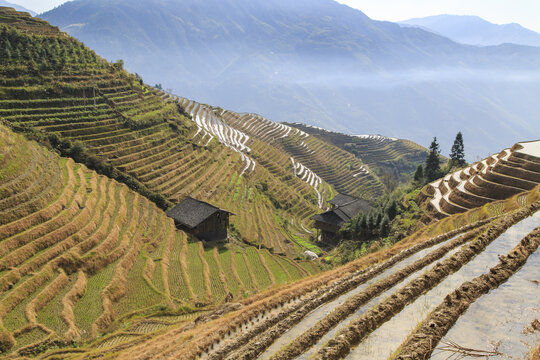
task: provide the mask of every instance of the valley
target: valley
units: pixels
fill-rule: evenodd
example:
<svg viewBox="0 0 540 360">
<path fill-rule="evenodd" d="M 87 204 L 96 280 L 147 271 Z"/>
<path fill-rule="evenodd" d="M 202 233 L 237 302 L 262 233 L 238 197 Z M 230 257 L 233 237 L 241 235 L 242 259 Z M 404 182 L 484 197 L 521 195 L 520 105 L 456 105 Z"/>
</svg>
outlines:
<svg viewBox="0 0 540 360">
<path fill-rule="evenodd" d="M 540 343 L 538 320 L 538 250 L 540 239 L 540 139 L 523 139 L 484 159 L 466 165 L 407 139 L 363 132 L 352 135 L 304 123 L 292 111 L 282 123 L 251 111 L 225 108 L 192 98 L 188 92 L 164 90 L 160 84 L 148 85 L 139 74 L 128 72 L 122 59 L 110 63 L 80 41 L 39 18 L 0 5 L 0 319 L 0 359 L 204 359 L 208 360 L 265 359 L 440 359 L 470 356 L 534 360 Z M 437 160 L 436 178 L 428 178 L 428 159 L 433 154 Z M 338 218 L 325 224 L 323 215 Z"/>
</svg>

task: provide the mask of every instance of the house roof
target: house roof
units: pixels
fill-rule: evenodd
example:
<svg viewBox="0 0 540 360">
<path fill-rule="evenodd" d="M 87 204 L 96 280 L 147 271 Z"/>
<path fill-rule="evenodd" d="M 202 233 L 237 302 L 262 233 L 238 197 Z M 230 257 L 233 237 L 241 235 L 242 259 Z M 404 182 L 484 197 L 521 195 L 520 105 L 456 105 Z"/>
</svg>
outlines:
<svg viewBox="0 0 540 360">
<path fill-rule="evenodd" d="M 367 201 L 360 199 L 354 199 L 354 200 L 345 204 L 341 205 L 334 209 L 341 218 L 346 217 L 346 221 L 347 221 L 356 216 L 362 212 L 367 211 L 371 207 Z"/>
<path fill-rule="evenodd" d="M 190 229 L 193 229 L 217 212 L 222 212 L 231 213 L 205 202 L 193 198 L 188 196 L 178 204 L 168 211 L 167 215 L 172 218 L 178 223 L 185 226 Z"/>
<path fill-rule="evenodd" d="M 355 200 L 357 200 L 358 199 L 354 197 L 349 195 L 343 194 L 337 194 L 332 200 L 328 201 L 331 204 L 337 206 L 341 206 L 351 202 Z"/>
<path fill-rule="evenodd" d="M 313 220 L 325 223 L 339 226 L 344 223 L 344 220 L 333 211 L 335 210 L 330 210 L 323 213 L 315 215 L 312 218 Z"/>
<path fill-rule="evenodd" d="M 339 226 L 348 221 L 362 212 L 369 210 L 370 206 L 368 202 L 364 200 L 346 195 L 338 199 L 343 205 L 337 205 L 336 208 L 332 209 L 320 214 L 311 217 L 316 221 Z M 347 198 L 352 199 L 348 202 L 344 202 Z M 339 195 L 334 198 L 335 200 Z"/>
</svg>

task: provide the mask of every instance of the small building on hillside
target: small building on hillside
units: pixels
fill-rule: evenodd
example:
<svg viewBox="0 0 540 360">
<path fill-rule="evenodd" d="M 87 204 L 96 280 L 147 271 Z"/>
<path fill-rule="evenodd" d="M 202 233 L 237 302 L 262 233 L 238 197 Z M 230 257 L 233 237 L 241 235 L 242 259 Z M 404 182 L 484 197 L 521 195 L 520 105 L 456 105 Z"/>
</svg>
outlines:
<svg viewBox="0 0 540 360">
<path fill-rule="evenodd" d="M 331 209 L 323 213 L 315 215 L 311 218 L 315 221 L 315 226 L 320 232 L 321 240 L 325 242 L 332 242 L 335 238 L 339 230 L 343 224 L 361 213 L 368 211 L 371 207 L 367 201 L 358 198 L 343 194 L 339 194 L 329 201 L 331 205 Z"/>
<path fill-rule="evenodd" d="M 205 202 L 193 198 L 189 196 L 167 212 L 167 215 L 173 219 L 177 228 L 185 231 L 193 235 L 202 240 L 209 241 L 223 240 L 227 238 L 227 231 L 229 224 L 229 216 L 234 214 Z"/>
</svg>

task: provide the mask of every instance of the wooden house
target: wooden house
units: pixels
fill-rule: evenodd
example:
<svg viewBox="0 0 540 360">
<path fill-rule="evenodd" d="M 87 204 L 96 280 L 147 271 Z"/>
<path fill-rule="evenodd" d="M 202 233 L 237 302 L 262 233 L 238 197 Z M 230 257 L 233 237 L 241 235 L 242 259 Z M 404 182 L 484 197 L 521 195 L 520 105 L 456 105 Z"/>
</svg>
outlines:
<svg viewBox="0 0 540 360">
<path fill-rule="evenodd" d="M 214 206 L 210 204 L 193 198 L 188 196 L 178 204 L 167 212 L 167 215 L 173 219 L 177 228 L 185 231 L 193 235 L 202 240 L 208 241 L 223 240 L 227 238 L 227 230 L 229 223 L 229 217 L 232 213 Z"/>
<path fill-rule="evenodd" d="M 367 201 L 347 195 L 339 194 L 329 201 L 331 209 L 323 213 L 315 215 L 311 218 L 315 221 L 315 226 L 320 232 L 320 237 L 321 241 L 330 242 L 334 241 L 339 230 L 343 224 L 365 211 L 369 210 L 370 206 Z M 319 239 L 319 232 L 317 237 Z"/>
</svg>

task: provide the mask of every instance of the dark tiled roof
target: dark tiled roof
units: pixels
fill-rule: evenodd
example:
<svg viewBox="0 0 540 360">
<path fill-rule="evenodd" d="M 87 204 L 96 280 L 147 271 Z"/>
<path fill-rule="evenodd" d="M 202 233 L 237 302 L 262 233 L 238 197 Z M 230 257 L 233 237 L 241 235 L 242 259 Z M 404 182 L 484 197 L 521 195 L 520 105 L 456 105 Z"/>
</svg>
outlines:
<svg viewBox="0 0 540 360">
<path fill-rule="evenodd" d="M 341 206 L 351 202 L 357 199 L 355 197 L 343 194 L 337 194 L 332 200 L 328 201 L 331 204 L 337 206 Z"/>
<path fill-rule="evenodd" d="M 370 209 L 370 205 L 367 201 L 360 199 L 356 199 L 352 201 L 343 205 L 338 206 L 335 210 L 339 213 L 342 213 L 348 218 L 347 221 L 352 218 L 356 216 L 362 212 L 364 212 Z"/>
<path fill-rule="evenodd" d="M 321 214 L 316 215 L 311 218 L 317 221 L 339 226 L 348 221 L 352 218 L 365 211 L 369 210 L 370 206 L 368 202 L 364 200 L 350 197 L 348 197 L 354 199 L 346 203 L 331 210 L 325 212 Z"/>
<path fill-rule="evenodd" d="M 315 214 L 312 218 L 313 220 L 318 221 L 324 223 L 336 225 L 341 225 L 344 221 L 332 210 L 316 215 Z"/>
<path fill-rule="evenodd" d="M 205 202 L 193 198 L 188 196 L 173 208 L 167 212 L 167 215 L 172 218 L 178 223 L 192 229 L 196 227 L 215 213 L 218 212 L 228 212 Z"/>
</svg>

